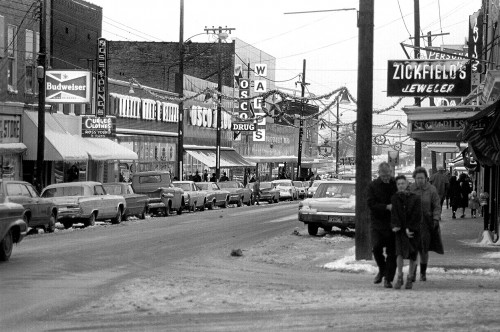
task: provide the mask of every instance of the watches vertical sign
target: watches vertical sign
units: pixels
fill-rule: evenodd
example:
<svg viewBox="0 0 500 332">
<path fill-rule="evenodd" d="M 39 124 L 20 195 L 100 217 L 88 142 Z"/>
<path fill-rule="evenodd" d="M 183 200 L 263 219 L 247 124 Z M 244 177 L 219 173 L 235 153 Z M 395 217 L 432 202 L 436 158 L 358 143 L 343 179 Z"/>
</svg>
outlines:
<svg viewBox="0 0 500 332">
<path fill-rule="evenodd" d="M 96 106 L 96 116 L 101 117 L 107 116 L 106 115 L 108 87 L 108 65 L 107 60 L 108 49 L 107 40 L 103 38 L 98 38 L 97 57 L 97 63 L 96 86 L 96 96 L 95 100 Z"/>
<path fill-rule="evenodd" d="M 253 132 L 253 142 L 266 142 L 266 124 L 265 113 L 255 113 L 255 116 L 259 118 L 257 122 L 257 128 L 255 132 Z M 261 94 L 267 92 L 267 83 L 265 79 L 263 80 L 255 80 L 254 85 L 254 92 L 257 94 Z M 256 73 L 256 76 L 265 78 L 267 75 L 267 64 L 255 64 L 254 72 Z M 259 97 L 254 99 L 254 108 L 257 110 L 261 110 L 264 102 L 263 98 Z"/>
</svg>

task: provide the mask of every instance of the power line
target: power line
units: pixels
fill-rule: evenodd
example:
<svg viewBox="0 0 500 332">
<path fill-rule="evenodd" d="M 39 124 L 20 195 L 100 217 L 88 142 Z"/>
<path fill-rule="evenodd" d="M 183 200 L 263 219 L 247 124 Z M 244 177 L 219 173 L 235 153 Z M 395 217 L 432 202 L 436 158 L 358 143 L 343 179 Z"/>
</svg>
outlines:
<svg viewBox="0 0 500 332">
<path fill-rule="evenodd" d="M 405 27 L 407 32 L 408 32 L 408 33 L 411 38 L 411 34 L 406 24 L 403 14 L 400 4 L 399 0 L 397 0 L 398 7 L 401 15 L 401 18 Z"/>
<path fill-rule="evenodd" d="M 135 31 L 140 33 L 144 35 L 152 38 L 158 40 L 162 41 L 162 39 L 151 35 L 136 29 L 127 25 L 110 18 L 111 17 L 108 17 L 104 16 L 104 18 L 116 23 L 124 26 Z"/>
<path fill-rule="evenodd" d="M 438 8 L 439 18 L 440 32 L 442 33 L 443 31 L 442 26 L 441 11 L 440 0 L 438 0 Z M 441 36 L 442 40 L 442 44 L 444 44 L 444 37 L 443 35 Z"/>
</svg>

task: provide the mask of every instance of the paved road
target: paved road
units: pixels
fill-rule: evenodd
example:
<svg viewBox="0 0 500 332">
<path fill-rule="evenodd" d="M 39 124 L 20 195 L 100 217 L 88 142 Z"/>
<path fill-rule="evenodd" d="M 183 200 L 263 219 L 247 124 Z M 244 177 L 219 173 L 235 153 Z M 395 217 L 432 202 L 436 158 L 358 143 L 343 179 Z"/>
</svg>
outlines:
<svg viewBox="0 0 500 332">
<path fill-rule="evenodd" d="M 290 217 L 296 210 L 297 203 L 284 202 L 279 204 L 213 210 L 139 221 L 130 221 L 117 225 L 102 225 L 84 229 L 76 229 L 47 234 L 28 236 L 20 245 L 15 247 L 10 262 L 0 265 L 0 325 L 14 330 L 33 330 L 58 328 L 57 317 L 92 300 L 115 285 L 144 275 L 157 268 L 165 268 L 179 260 L 218 248 L 239 248 L 261 240 L 281 234 L 284 230 L 291 229 Z M 66 321 L 63 325 L 65 329 L 69 328 Z"/>
</svg>

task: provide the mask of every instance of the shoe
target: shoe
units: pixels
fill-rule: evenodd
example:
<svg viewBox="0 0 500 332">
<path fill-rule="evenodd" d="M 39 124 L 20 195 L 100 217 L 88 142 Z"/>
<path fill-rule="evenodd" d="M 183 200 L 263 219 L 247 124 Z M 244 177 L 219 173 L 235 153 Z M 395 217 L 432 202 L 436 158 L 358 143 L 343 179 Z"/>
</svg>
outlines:
<svg viewBox="0 0 500 332">
<path fill-rule="evenodd" d="M 384 288 L 393 288 L 393 286 L 391 282 L 389 280 L 385 279 L 384 280 Z"/>
<path fill-rule="evenodd" d="M 420 281 L 424 281 L 428 280 L 426 278 L 426 274 L 427 264 L 420 264 Z"/>
<path fill-rule="evenodd" d="M 420 281 L 426 281 L 426 274 L 422 274 L 421 272 L 420 277 Z"/>
<path fill-rule="evenodd" d="M 401 287 L 403 284 L 403 273 L 402 273 L 397 276 L 397 277 L 396 283 L 394 285 L 394 289 L 401 289 Z"/>
<path fill-rule="evenodd" d="M 456 217 L 455 212 L 454 214 L 453 212 L 452 219 L 456 219 Z"/>
<path fill-rule="evenodd" d="M 459 217 L 461 218 L 465 218 L 465 215 L 464 214 Z"/>
<path fill-rule="evenodd" d="M 409 276 L 408 276 L 406 281 L 405 288 L 406 289 L 412 289 L 413 282 L 411 277 Z"/>
<path fill-rule="evenodd" d="M 382 282 L 383 277 L 383 273 L 379 272 L 378 273 L 375 277 L 373 282 L 375 283 L 373 284 L 378 284 Z"/>
</svg>

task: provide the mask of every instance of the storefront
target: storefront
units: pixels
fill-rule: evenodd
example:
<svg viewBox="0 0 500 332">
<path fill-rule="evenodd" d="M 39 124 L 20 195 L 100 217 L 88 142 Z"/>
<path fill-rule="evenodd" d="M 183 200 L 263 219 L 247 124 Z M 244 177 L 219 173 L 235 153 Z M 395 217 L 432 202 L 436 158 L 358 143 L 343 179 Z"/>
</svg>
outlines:
<svg viewBox="0 0 500 332">
<path fill-rule="evenodd" d="M 0 179 L 7 179 L 18 180 L 22 179 L 22 154 L 27 150 L 26 146 L 21 141 L 21 115 L 16 112 L 9 112 L 9 106 L 1 105 L 0 108 L 2 111 L 0 114 Z"/>
</svg>

